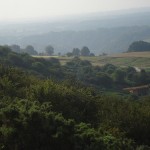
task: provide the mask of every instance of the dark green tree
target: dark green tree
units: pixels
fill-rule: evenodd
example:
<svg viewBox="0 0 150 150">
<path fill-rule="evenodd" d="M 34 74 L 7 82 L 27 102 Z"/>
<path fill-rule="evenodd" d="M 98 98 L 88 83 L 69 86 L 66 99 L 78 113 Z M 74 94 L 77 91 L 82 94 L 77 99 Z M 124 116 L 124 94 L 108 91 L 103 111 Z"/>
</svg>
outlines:
<svg viewBox="0 0 150 150">
<path fill-rule="evenodd" d="M 28 47 L 27 45 L 24 51 L 30 55 L 37 55 L 38 53 L 37 52 L 32 45 L 28 45 Z"/>
<path fill-rule="evenodd" d="M 51 56 L 54 52 L 54 50 L 53 46 L 49 45 L 45 48 L 46 55 L 47 55 Z"/>
<path fill-rule="evenodd" d="M 24 64 L 24 63 L 20 55 L 17 55 L 17 53 L 10 53 L 8 56 L 9 62 L 10 60 L 11 65 L 18 66 L 23 66 Z"/>
<path fill-rule="evenodd" d="M 10 48 L 12 51 L 19 53 L 21 53 L 21 49 L 19 45 L 13 44 L 15 45 L 11 45 Z"/>
<path fill-rule="evenodd" d="M 93 57 L 96 55 L 94 53 L 90 53 L 90 56 Z"/>
<path fill-rule="evenodd" d="M 150 51 L 150 43 L 143 41 L 136 41 L 134 42 L 129 46 L 128 50 L 129 52 L 133 52 L 136 51 L 134 52 L 146 51 Z"/>
<path fill-rule="evenodd" d="M 69 51 L 66 55 L 69 57 L 73 56 L 74 55 L 70 52 Z"/>
<path fill-rule="evenodd" d="M 84 46 L 81 50 L 81 56 L 89 56 L 90 55 L 90 51 L 88 47 Z"/>
<path fill-rule="evenodd" d="M 79 56 L 80 54 L 80 49 L 79 48 L 75 48 L 72 50 L 72 54 L 75 56 Z"/>
<path fill-rule="evenodd" d="M 115 82 L 120 83 L 122 83 L 120 84 L 124 83 L 125 76 L 126 74 L 123 70 L 119 69 L 117 69 L 116 71 L 115 69 L 114 75 L 113 73 Z"/>
</svg>

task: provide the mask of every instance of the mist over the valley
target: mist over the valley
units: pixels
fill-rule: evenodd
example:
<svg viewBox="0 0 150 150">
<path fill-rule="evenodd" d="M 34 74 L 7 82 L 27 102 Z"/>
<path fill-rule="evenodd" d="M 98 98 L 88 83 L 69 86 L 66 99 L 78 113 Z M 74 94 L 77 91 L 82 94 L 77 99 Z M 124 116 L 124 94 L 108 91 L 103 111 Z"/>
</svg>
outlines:
<svg viewBox="0 0 150 150">
<path fill-rule="evenodd" d="M 52 45 L 55 49 L 55 53 L 61 52 L 62 54 L 72 50 L 72 49 L 76 47 L 80 48 L 84 46 L 88 46 L 92 52 L 98 55 L 104 52 L 108 53 L 112 53 L 123 52 L 127 50 L 129 46 L 133 41 L 142 40 L 149 41 L 150 37 L 150 19 L 149 17 L 150 13 L 149 8 L 139 8 L 139 9 L 116 11 L 112 11 L 105 13 L 104 12 L 98 13 L 93 13 L 89 14 L 72 16 L 64 18 L 54 20 L 46 19 L 35 21 L 29 20 L 31 21 L 20 22 L 16 23 L 14 22 L 4 23 L 2 22 L 0 26 L 0 45 L 6 45 L 17 44 L 23 47 L 30 44 L 34 46 L 36 50 L 40 52 L 44 50 L 45 46 Z"/>
</svg>

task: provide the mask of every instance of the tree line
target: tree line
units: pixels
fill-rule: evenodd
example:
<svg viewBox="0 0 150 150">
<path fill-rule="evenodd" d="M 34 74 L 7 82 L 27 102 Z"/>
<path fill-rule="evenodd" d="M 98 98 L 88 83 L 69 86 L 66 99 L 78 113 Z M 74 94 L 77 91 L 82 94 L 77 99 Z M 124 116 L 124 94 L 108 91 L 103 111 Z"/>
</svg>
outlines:
<svg viewBox="0 0 150 150">
<path fill-rule="evenodd" d="M 93 66 L 89 61 L 85 60 L 81 60 L 80 58 L 76 57 L 72 59 L 68 62 L 62 66 L 58 59 L 54 58 L 46 58 L 48 59 L 32 57 L 29 55 L 25 53 L 18 53 L 12 52 L 9 48 L 5 47 L 0 47 L 0 63 L 3 64 L 10 66 L 18 67 L 26 70 L 42 78 L 52 78 L 61 81 L 63 80 L 78 81 L 84 85 L 92 86 L 92 87 L 96 88 L 101 91 L 105 91 L 112 90 L 118 92 L 122 92 L 122 89 L 126 87 L 143 85 L 145 84 L 149 84 L 150 82 L 150 72 L 148 72 L 143 69 L 139 72 L 137 72 L 135 68 L 131 67 L 122 68 L 118 67 L 115 66 L 111 64 L 107 64 L 103 66 Z"/>
<path fill-rule="evenodd" d="M 30 55 L 49 55 L 47 56 L 52 55 L 53 55 L 54 51 L 54 50 L 53 46 L 50 45 L 46 46 L 44 52 L 38 53 L 36 49 L 35 51 L 35 49 L 32 45 L 28 45 L 24 48 L 22 48 L 18 45 L 14 44 L 9 46 L 8 45 L 4 46 L 10 48 L 11 50 L 17 53 L 26 53 Z"/>
<path fill-rule="evenodd" d="M 73 56 L 95 56 L 95 54 L 90 52 L 89 48 L 87 46 L 83 46 L 85 47 L 82 47 L 81 51 L 79 48 L 73 48 L 72 52 L 69 52 L 66 54 L 68 57 Z"/>
<path fill-rule="evenodd" d="M 34 55 L 47 56 L 52 56 L 54 53 L 54 47 L 51 45 L 46 46 L 43 52 L 39 52 L 39 54 L 32 45 L 28 45 L 24 48 L 22 48 L 18 45 L 14 44 L 9 46 L 7 45 L 4 46 L 7 47 L 11 49 L 13 51 L 17 53 L 26 53 L 30 55 Z M 89 48 L 87 46 L 83 46 L 81 50 L 78 48 L 73 48 L 72 52 L 69 52 L 63 55 L 69 56 L 67 57 L 74 56 L 95 56 L 95 54 L 90 52 Z M 61 54 L 61 52 L 59 52 L 58 55 L 59 57 Z"/>
<path fill-rule="evenodd" d="M 128 52 L 137 52 L 150 51 L 150 43 L 149 42 L 141 41 L 136 41 L 132 43 L 131 44 L 128 49 Z"/>
</svg>

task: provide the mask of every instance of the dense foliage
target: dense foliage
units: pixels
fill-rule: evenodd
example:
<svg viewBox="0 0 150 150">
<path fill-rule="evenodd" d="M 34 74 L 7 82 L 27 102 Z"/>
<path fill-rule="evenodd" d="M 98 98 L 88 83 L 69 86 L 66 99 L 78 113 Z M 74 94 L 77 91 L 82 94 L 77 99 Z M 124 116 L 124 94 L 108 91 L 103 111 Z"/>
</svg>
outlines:
<svg viewBox="0 0 150 150">
<path fill-rule="evenodd" d="M 74 56 L 74 57 L 83 56 L 95 56 L 95 54 L 94 53 L 90 53 L 90 51 L 88 47 L 87 46 L 83 46 L 85 47 L 82 47 L 81 51 L 79 48 L 73 48 L 72 52 L 68 52 L 66 55 L 69 57 Z"/>
<path fill-rule="evenodd" d="M 78 75 L 78 70 L 86 69 L 86 75 L 91 71 L 91 75 L 99 69 L 103 70 L 102 75 L 98 75 L 104 78 L 99 84 L 104 84 L 102 82 L 105 78 L 105 74 L 109 73 L 118 72 L 121 74 L 123 70 L 119 70 L 113 65 L 104 66 L 103 68 L 92 67 L 90 63 L 86 61 L 76 60 L 71 61 L 71 62 L 62 68 L 55 58 L 52 62 L 52 60 L 48 60 L 32 58 L 26 55 L 12 53 L 9 49 L 2 47 L 0 49 L 1 58 L 0 73 L 0 149 L 5 150 L 46 150 L 50 149 L 59 150 L 100 150 L 98 149 L 107 150 L 134 150 L 132 149 L 140 150 L 149 149 L 150 143 L 150 97 L 142 97 L 137 101 L 130 97 L 125 98 L 111 95 L 99 94 L 92 88 L 84 85 L 79 82 L 80 80 L 72 82 L 74 80 L 61 81 L 57 82 L 51 79 L 45 79 L 50 75 L 60 77 L 58 73 L 51 71 L 54 70 L 55 72 L 57 67 L 60 71 L 71 70 L 67 75 L 65 71 L 63 78 L 68 76 L 72 77 L 76 71 L 76 77 L 83 77 Z M 36 63 L 37 60 L 43 65 L 36 70 L 32 69 L 32 63 Z M 10 55 L 15 55 L 16 59 L 9 59 Z M 112 78 L 108 76 L 107 82 L 115 82 L 110 80 Z M 127 68 L 129 72 L 136 71 L 131 68 Z M 46 65 L 50 68 L 45 73 Z M 122 77 L 118 76 L 115 79 L 119 78 L 119 82 Z M 25 63 L 30 63 L 24 67 Z M 17 68 L 15 66 L 22 68 L 24 70 Z M 40 73 L 40 79 L 37 73 Z M 146 74 L 143 70 L 142 73 Z"/>
<path fill-rule="evenodd" d="M 91 86 L 95 88 L 97 88 L 102 91 L 109 90 L 122 91 L 123 88 L 126 87 L 141 85 L 148 84 L 150 83 L 150 73 L 145 71 L 146 70 L 142 70 L 138 73 L 134 67 L 120 68 L 115 66 L 111 64 L 106 64 L 105 66 L 101 67 L 97 66 L 93 66 L 90 62 L 86 60 L 82 60 L 77 57 L 74 58 L 62 66 L 57 58 L 46 58 L 48 59 L 32 57 L 25 53 L 23 54 L 19 54 L 12 52 L 9 48 L 5 47 L 0 47 L 0 61 L 1 63 L 6 65 L 11 66 L 22 68 L 39 76 L 40 77 L 45 78 L 50 78 L 58 80 L 70 80 L 71 82 L 76 81 L 78 81 L 83 84 L 87 86 Z"/>
<path fill-rule="evenodd" d="M 150 43 L 143 41 L 137 41 L 133 42 L 129 47 L 128 50 L 130 52 L 137 52 L 150 51 Z"/>
</svg>

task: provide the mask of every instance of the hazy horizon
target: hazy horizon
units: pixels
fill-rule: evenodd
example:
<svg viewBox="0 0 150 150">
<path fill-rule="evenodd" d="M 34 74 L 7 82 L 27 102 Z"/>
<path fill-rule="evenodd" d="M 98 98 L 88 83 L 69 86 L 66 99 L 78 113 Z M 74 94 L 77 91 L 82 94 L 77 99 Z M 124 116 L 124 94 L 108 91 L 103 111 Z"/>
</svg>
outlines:
<svg viewBox="0 0 150 150">
<path fill-rule="evenodd" d="M 66 1 L 68 0 L 37 0 L 17 0 L 9 1 L 11 0 L 6 0 L 1 2 L 0 9 L 1 10 L 0 17 L 0 22 L 4 21 L 8 22 L 9 21 L 13 22 L 14 21 L 33 20 L 37 20 L 51 18 L 51 19 L 62 18 L 66 16 L 77 15 L 82 15 L 88 13 L 104 12 L 111 11 L 128 9 L 144 7 L 150 7 L 150 1 L 148 0 L 136 1 L 138 0 L 128 0 L 124 1 L 116 0 L 104 0 L 106 1 L 98 0 L 72 0 Z"/>
</svg>

